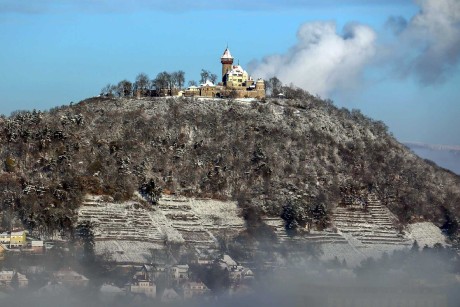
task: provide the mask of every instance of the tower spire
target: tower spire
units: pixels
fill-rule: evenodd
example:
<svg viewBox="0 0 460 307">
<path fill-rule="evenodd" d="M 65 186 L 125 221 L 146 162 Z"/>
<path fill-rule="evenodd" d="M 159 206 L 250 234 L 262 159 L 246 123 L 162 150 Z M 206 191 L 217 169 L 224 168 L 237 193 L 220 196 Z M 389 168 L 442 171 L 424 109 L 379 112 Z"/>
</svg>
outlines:
<svg viewBox="0 0 460 307">
<path fill-rule="evenodd" d="M 222 81 L 225 85 L 225 76 L 229 70 L 231 70 L 233 63 L 234 58 L 232 56 L 229 49 L 228 48 L 228 44 L 227 42 L 227 46 L 221 58 L 222 70 Z"/>
</svg>

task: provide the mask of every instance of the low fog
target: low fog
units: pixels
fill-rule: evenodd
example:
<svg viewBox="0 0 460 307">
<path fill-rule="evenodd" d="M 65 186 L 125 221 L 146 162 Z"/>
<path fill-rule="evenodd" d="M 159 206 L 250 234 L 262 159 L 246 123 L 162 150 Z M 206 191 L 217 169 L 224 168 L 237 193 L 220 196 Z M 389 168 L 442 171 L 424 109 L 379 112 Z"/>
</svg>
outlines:
<svg viewBox="0 0 460 307">
<path fill-rule="evenodd" d="M 19 290 L 8 297 L 0 299 L 1 306 L 44 306 L 48 307 L 99 306 L 251 306 L 257 304 L 265 306 L 386 306 L 434 306 L 438 307 L 447 306 L 457 307 L 460 299 L 459 287 L 460 283 L 460 265 L 458 253 L 437 243 L 433 248 L 420 248 L 416 245 L 401 251 L 397 251 L 390 255 L 385 254 L 379 259 L 368 258 L 356 267 L 350 268 L 345 262 L 338 259 L 322 263 L 313 256 L 298 257 L 279 259 L 283 264 L 275 269 L 260 270 L 258 275 L 251 289 L 230 296 L 228 292 L 214 292 L 204 300 L 182 300 L 168 304 L 162 303 L 157 299 L 149 299 L 138 296 L 128 296 L 124 294 L 100 294 L 99 289 L 101 281 L 92 280 L 88 288 L 76 290 L 64 288 L 54 292 L 41 292 L 33 289 Z"/>
</svg>

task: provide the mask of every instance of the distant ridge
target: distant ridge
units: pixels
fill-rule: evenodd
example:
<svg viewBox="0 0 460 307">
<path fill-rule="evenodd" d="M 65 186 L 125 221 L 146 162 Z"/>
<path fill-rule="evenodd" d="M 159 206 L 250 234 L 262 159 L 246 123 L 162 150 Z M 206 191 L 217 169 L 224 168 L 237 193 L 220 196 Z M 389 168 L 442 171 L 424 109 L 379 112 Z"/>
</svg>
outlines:
<svg viewBox="0 0 460 307">
<path fill-rule="evenodd" d="M 409 147 L 414 148 L 424 148 L 433 150 L 448 151 L 456 151 L 460 152 L 460 146 L 458 145 L 450 145 L 432 144 L 428 144 L 420 142 L 403 142 L 403 144 Z"/>
</svg>

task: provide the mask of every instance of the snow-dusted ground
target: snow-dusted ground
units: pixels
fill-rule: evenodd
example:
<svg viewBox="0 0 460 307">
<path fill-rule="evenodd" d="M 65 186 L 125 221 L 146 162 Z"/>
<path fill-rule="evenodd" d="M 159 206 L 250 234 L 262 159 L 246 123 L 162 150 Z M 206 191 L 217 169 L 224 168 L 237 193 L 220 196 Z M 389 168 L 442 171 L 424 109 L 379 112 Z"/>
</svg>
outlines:
<svg viewBox="0 0 460 307">
<path fill-rule="evenodd" d="M 425 244 L 432 247 L 436 242 L 445 245 L 445 238 L 438 227 L 429 222 L 418 223 L 409 225 L 403 233 L 399 233 L 394 224 L 395 218 L 387 208 L 381 204 L 375 195 L 371 194 L 368 199 L 368 210 L 353 210 L 343 207 L 338 207 L 333 214 L 332 218 L 335 231 L 328 229 L 324 231 L 312 231 L 294 239 L 288 238 L 284 229 L 284 221 L 280 218 L 264 218 L 266 224 L 273 227 L 280 241 L 294 240 L 298 242 L 318 244 L 321 251 L 321 259 L 327 261 L 337 257 L 339 261 L 345 260 L 349 266 L 354 267 L 359 265 L 361 261 L 369 257 L 380 258 L 385 252 L 389 254 L 396 250 L 406 249 L 411 247 L 415 239 L 422 248 Z"/>
<path fill-rule="evenodd" d="M 430 247 L 437 243 L 441 243 L 444 247 L 446 244 L 446 237 L 442 233 L 440 229 L 431 222 L 421 222 L 408 225 L 406 232 L 407 237 L 408 237 L 415 241 L 416 240 L 421 249 L 426 245 Z"/>
<path fill-rule="evenodd" d="M 145 263 L 149 261 L 150 251 L 152 249 L 162 249 L 163 245 L 158 244 L 150 242 L 133 241 L 125 240 L 97 240 L 95 246 L 95 253 L 101 255 L 107 253 L 110 260 L 120 263 Z"/>
<path fill-rule="evenodd" d="M 102 197 L 88 195 L 78 214 L 79 221 L 90 221 L 93 225 L 93 229 L 95 237 L 95 250 L 97 254 L 107 253 L 114 261 L 121 262 L 146 263 L 151 249 L 163 249 L 166 241 L 176 243 L 183 243 L 189 248 L 193 248 L 197 250 L 211 250 L 216 248 L 217 238 L 224 233 L 228 238 L 238 234 L 244 227 L 244 221 L 239 215 L 240 211 L 235 202 L 226 202 L 185 198 L 174 198 L 165 196 L 159 201 L 159 205 L 151 209 L 146 209 L 135 201 L 131 201 L 119 204 L 108 201 L 104 201 Z"/>
<path fill-rule="evenodd" d="M 198 250 L 213 249 L 219 236 L 234 237 L 244 228 L 244 221 L 240 216 L 240 211 L 235 202 L 227 202 L 205 199 L 178 198 L 164 197 L 160 201 L 159 207 L 169 222 L 170 226 L 179 232 L 185 242 L 193 246 Z"/>
<path fill-rule="evenodd" d="M 79 221 L 88 220 L 93 223 L 96 243 L 95 249 L 98 254 L 106 253 L 117 262 L 145 263 L 151 254 L 151 249 L 163 249 L 166 241 L 180 243 L 199 252 L 217 249 L 217 237 L 225 237 L 230 240 L 244 229 L 245 223 L 235 202 L 227 202 L 205 199 L 197 199 L 165 196 L 160 199 L 158 206 L 148 210 L 134 201 L 118 204 L 105 201 L 100 197 L 88 196 L 79 211 Z M 396 250 L 410 248 L 416 239 L 421 247 L 425 245 L 432 246 L 436 243 L 446 244 L 445 237 L 434 224 L 427 222 L 411 224 L 402 234 L 398 232 L 393 223 L 394 218 L 386 207 L 382 206 L 373 195 L 368 200 L 368 210 L 352 210 L 342 207 L 337 208 L 332 217 L 335 228 L 322 231 L 311 231 L 295 238 L 287 237 L 282 219 L 277 217 L 265 217 L 264 222 L 273 228 L 280 242 L 290 241 L 296 244 L 316 244 L 322 251 L 321 259 L 330 260 L 337 257 L 340 261 L 344 260 L 352 267 L 357 266 L 363 260 L 369 257 L 380 258 L 384 252 L 391 253 Z"/>
<path fill-rule="evenodd" d="M 242 103 L 249 103 L 254 101 L 258 101 L 260 99 L 252 98 L 236 98 L 232 100 L 234 101 Z M 204 97 L 197 97 L 199 98 L 195 98 L 199 101 L 224 101 L 220 98 Z"/>
</svg>

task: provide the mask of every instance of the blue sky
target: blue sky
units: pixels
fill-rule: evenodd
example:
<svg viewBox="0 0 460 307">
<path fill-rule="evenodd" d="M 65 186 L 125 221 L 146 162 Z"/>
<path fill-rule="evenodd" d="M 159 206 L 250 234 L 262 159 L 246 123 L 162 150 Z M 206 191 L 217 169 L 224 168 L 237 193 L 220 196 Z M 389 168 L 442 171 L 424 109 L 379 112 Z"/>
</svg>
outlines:
<svg viewBox="0 0 460 307">
<path fill-rule="evenodd" d="M 402 141 L 413 141 L 440 144 L 460 144 L 459 62 L 460 50 L 460 8 L 457 0 L 388 0 L 384 1 L 344 0 L 230 1 L 197 0 L 193 2 L 172 0 L 133 1 L 111 0 L 87 0 L 35 1 L 0 0 L 0 112 L 7 115 L 14 110 L 27 109 L 47 109 L 96 95 L 105 84 L 117 82 L 125 78 L 134 80 L 138 73 L 145 72 L 152 78 L 160 71 L 185 70 L 187 80 L 198 80 L 200 69 L 204 68 L 220 74 L 219 59 L 228 42 L 234 57 L 256 77 L 269 77 L 271 73 L 278 74 L 285 83 L 293 83 L 325 98 L 332 98 L 338 107 L 357 108 L 370 117 L 385 121 L 395 136 Z M 296 63 L 291 71 L 286 63 Z"/>
</svg>

